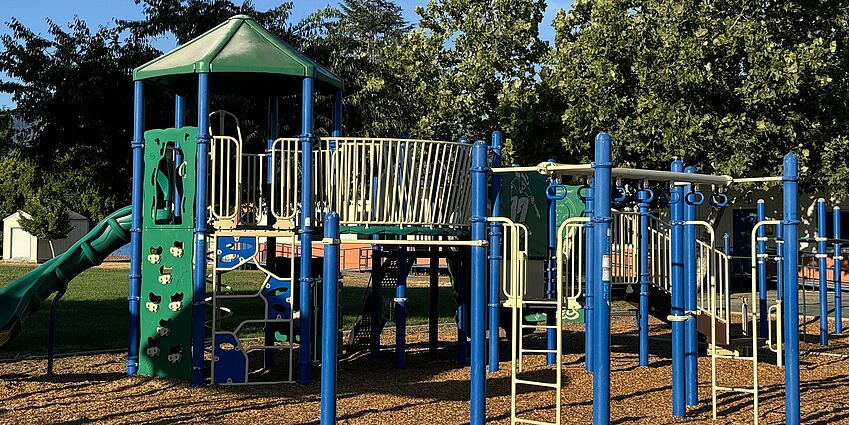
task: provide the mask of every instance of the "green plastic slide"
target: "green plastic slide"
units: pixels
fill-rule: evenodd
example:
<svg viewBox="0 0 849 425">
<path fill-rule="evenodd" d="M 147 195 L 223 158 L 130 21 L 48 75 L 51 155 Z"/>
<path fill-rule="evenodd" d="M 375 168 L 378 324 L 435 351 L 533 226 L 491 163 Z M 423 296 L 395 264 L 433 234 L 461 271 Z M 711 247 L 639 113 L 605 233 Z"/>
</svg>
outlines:
<svg viewBox="0 0 849 425">
<path fill-rule="evenodd" d="M 41 305 L 51 294 L 64 288 L 70 280 L 85 270 L 102 262 L 104 258 L 128 242 L 130 238 L 131 214 L 131 207 L 127 206 L 113 213 L 100 223 L 64 253 L 50 260 L 18 279 L 0 288 L 0 347 L 20 333 L 22 323 L 33 313 L 38 310 Z"/>
</svg>

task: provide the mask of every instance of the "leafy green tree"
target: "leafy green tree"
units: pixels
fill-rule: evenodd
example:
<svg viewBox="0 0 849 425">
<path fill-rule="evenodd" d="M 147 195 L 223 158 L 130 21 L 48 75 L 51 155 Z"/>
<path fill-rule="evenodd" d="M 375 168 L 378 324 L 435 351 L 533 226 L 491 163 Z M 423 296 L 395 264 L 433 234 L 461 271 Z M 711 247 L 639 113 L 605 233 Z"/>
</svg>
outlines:
<svg viewBox="0 0 849 425">
<path fill-rule="evenodd" d="M 545 159 L 536 155 L 557 146 L 569 154 L 571 161 L 588 161 L 594 133 L 608 130 L 616 140 L 614 156 L 618 163 L 664 169 L 675 155 L 705 171 L 747 176 L 779 173 L 783 153 L 791 151 L 800 154 L 802 180 L 809 187 L 827 183 L 835 192 L 846 194 L 845 180 L 849 175 L 846 159 L 849 152 L 847 108 L 849 1 L 813 2 L 794 0 L 775 2 L 636 0 L 577 0 L 569 12 L 561 11 L 555 19 L 556 45 L 543 65 L 537 96 L 529 98 L 527 105 L 544 116 L 546 110 L 562 111 L 558 127 L 549 117 L 543 120 L 553 131 L 533 139 L 547 147 L 540 150 L 531 144 L 516 147 L 516 155 L 528 163 Z"/>
<path fill-rule="evenodd" d="M 64 239 L 73 228 L 70 223 L 67 205 L 62 200 L 62 195 L 59 185 L 45 184 L 34 193 L 27 197 L 24 208 L 29 217 L 22 215 L 19 221 L 22 229 L 41 239 L 48 240 L 52 256 L 56 256 L 52 240 Z"/>
<path fill-rule="evenodd" d="M 66 28 L 50 21 L 46 37 L 36 34 L 14 18 L 9 24 L 11 34 L 0 37 L 0 70 L 10 78 L 0 81 L 0 91 L 11 93 L 16 104 L 15 117 L 28 124 L 14 130 L 3 151 L 15 153 L 32 162 L 39 176 L 58 176 L 65 171 L 74 174 L 86 185 L 79 187 L 87 193 L 94 193 L 99 202 L 90 202 L 86 208 L 79 204 L 80 192 L 63 193 L 62 197 L 71 208 L 87 212 L 94 220 L 109 214 L 111 206 L 128 204 L 130 196 L 130 151 L 132 104 L 132 83 L 130 73 L 134 67 L 155 57 L 159 53 L 143 40 L 133 37 L 123 37 L 117 29 L 104 27 L 92 32 L 84 22 L 77 19 Z M 162 108 L 148 108 L 148 124 L 161 123 L 169 113 Z"/>
</svg>

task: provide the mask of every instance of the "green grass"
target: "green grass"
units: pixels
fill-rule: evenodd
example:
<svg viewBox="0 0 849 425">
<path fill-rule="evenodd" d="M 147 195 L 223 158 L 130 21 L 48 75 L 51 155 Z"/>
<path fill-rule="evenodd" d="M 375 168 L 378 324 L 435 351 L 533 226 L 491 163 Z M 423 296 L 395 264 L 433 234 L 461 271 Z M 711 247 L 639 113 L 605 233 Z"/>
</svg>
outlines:
<svg viewBox="0 0 849 425">
<path fill-rule="evenodd" d="M 128 285 L 128 268 L 93 268 L 82 273 L 70 283 L 68 291 L 59 303 L 57 318 L 57 354 L 62 352 L 126 348 L 127 343 L 128 315 L 127 289 Z M 0 360 L 32 355 L 45 355 L 47 351 L 47 332 L 51 297 L 41 305 L 40 309 L 27 319 L 19 336 L 0 349 Z M 365 287 L 352 285 L 344 288 L 340 296 L 343 328 L 350 329 L 356 320 L 366 291 Z M 223 283 L 230 286 L 232 293 L 247 294 L 256 292 L 264 276 L 260 271 L 234 271 L 224 275 Z M 409 287 L 407 293 L 408 299 L 408 325 L 427 324 L 427 309 L 428 289 L 424 287 Z M 248 318 L 262 318 L 262 306 L 252 300 L 234 300 L 225 305 L 233 309 L 234 316 L 224 321 L 223 326 L 235 326 L 235 322 Z M 456 306 L 451 289 L 443 287 L 439 289 L 440 321 L 453 321 Z M 0 265 L 0 287 L 32 270 L 34 266 Z M 261 335 L 260 329 L 248 329 L 247 335 Z"/>
</svg>

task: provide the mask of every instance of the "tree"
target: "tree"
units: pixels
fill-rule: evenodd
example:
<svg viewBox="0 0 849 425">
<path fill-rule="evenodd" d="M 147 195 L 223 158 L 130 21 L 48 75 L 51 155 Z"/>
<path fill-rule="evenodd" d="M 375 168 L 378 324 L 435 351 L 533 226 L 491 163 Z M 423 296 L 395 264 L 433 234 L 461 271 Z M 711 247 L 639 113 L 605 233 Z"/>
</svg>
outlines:
<svg viewBox="0 0 849 425">
<path fill-rule="evenodd" d="M 39 176 L 54 177 L 64 173 L 73 173 L 84 186 L 68 187 L 75 192 L 58 194 L 73 208 L 97 220 L 109 213 L 111 206 L 129 203 L 131 125 L 133 89 L 130 72 L 133 68 L 157 56 L 158 52 L 141 39 L 134 37 L 125 37 L 115 28 L 100 28 L 93 32 L 78 18 L 66 28 L 49 21 L 48 37 L 41 37 L 14 19 L 9 24 L 12 33 L 0 37 L 0 72 L 7 74 L 8 79 L 0 81 L 0 91 L 11 93 L 16 104 L 15 117 L 27 124 L 13 130 L 2 151 L 14 153 L 32 162 Z M 148 108 L 147 121 L 152 124 L 161 123 L 169 113 L 161 108 Z M 82 204 L 83 194 L 93 194 L 99 201 Z"/>
<path fill-rule="evenodd" d="M 517 154 L 527 163 L 544 159 L 534 153 L 556 147 L 566 150 L 574 161 L 589 161 L 592 137 L 599 131 L 609 131 L 615 139 L 614 159 L 621 164 L 664 169 L 675 155 L 703 171 L 745 176 L 780 173 L 782 153 L 793 151 L 800 155 L 802 183 L 809 189 L 827 182 L 835 193 L 846 194 L 845 180 L 849 175 L 849 128 L 847 99 L 849 1 L 812 2 L 797 0 L 774 2 L 635 0 L 576 1 L 569 12 L 561 11 L 555 19 L 556 45 L 543 64 L 540 86 L 555 96 L 539 96 L 528 102 L 536 111 L 561 110 L 559 129 L 536 139 L 547 148 L 517 147 Z"/>
<path fill-rule="evenodd" d="M 62 195 L 59 185 L 46 184 L 27 198 L 24 209 L 30 216 L 22 215 L 19 221 L 21 228 L 40 239 L 48 240 L 52 256 L 56 256 L 53 244 L 53 240 L 65 238 L 73 228 L 70 223 L 67 205 L 62 200 Z"/>
</svg>

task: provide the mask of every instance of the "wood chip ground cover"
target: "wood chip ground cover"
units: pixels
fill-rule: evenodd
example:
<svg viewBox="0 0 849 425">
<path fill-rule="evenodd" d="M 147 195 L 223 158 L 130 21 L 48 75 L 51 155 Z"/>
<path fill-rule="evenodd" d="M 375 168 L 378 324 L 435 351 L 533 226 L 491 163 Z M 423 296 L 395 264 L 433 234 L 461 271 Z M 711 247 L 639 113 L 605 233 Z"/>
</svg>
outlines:
<svg viewBox="0 0 849 425">
<path fill-rule="evenodd" d="M 58 376 L 44 377 L 45 360 L 29 360 L 0 364 L 0 424 L 81 423 L 149 423 L 153 424 L 206 423 L 238 424 L 245 423 L 318 424 L 319 384 L 317 376 L 310 385 L 190 388 L 185 382 L 124 376 L 124 357 L 118 353 L 62 358 L 57 361 Z M 379 361 L 362 354 L 339 363 L 338 422 L 352 424 L 460 424 L 468 422 L 469 369 L 455 367 L 456 328 L 441 326 L 439 353 L 429 354 L 426 347 L 427 333 L 417 329 L 407 334 L 410 347 L 406 371 L 393 368 L 392 335 L 388 333 L 383 342 L 387 348 Z M 710 386 L 710 358 L 699 358 L 699 405 L 689 408 L 686 420 L 671 417 L 671 373 L 668 325 L 652 322 L 651 367 L 641 368 L 637 365 L 637 336 L 632 318 L 617 318 L 613 320 L 611 390 L 613 423 L 667 424 L 688 423 L 711 423 Z M 849 423 L 849 357 L 849 338 L 832 335 L 828 355 L 803 355 L 801 364 L 802 392 L 802 422 L 808 424 Z M 582 327 L 577 325 L 564 326 L 563 385 L 563 422 L 569 424 L 590 424 L 592 416 L 592 375 L 584 371 Z M 759 365 L 761 423 L 783 423 L 784 400 L 783 369 L 763 362 Z M 501 371 L 487 376 L 487 422 L 501 424 L 510 422 L 509 346 L 503 341 Z M 751 395 L 720 393 L 718 406 L 719 424 L 752 423 Z M 546 420 L 553 419 L 553 392 L 522 388 L 519 404 L 523 416 Z M 731 386 L 751 386 L 751 362 L 726 360 L 719 362 L 719 382 Z M 525 374 L 543 379 L 555 378 L 540 356 L 526 360 Z M 808 333 L 816 334 L 817 323 L 808 324 Z M 529 336 L 528 340 L 542 342 L 543 334 Z M 804 343 L 802 349 L 818 349 L 817 345 Z"/>
</svg>

